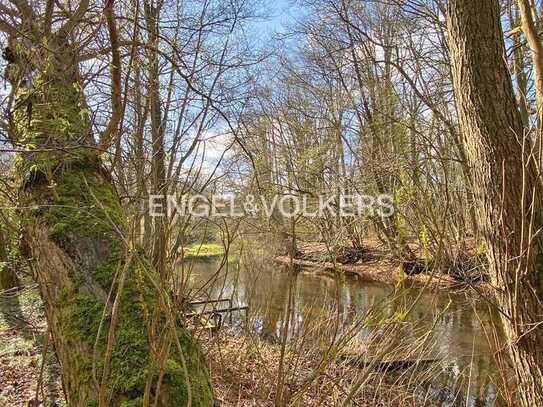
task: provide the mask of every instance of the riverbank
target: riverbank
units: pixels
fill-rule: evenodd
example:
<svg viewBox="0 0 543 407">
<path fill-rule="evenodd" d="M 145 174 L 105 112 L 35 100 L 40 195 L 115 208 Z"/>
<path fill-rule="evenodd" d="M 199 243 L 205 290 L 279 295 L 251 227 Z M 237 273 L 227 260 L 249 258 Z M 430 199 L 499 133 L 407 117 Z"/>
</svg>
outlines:
<svg viewBox="0 0 543 407">
<path fill-rule="evenodd" d="M 223 246 L 219 244 L 213 243 L 206 243 L 202 244 L 198 243 L 194 243 L 184 247 L 183 246 L 184 258 L 188 259 L 193 258 L 208 258 L 213 257 L 220 256 L 224 255 L 225 251 Z"/>
<path fill-rule="evenodd" d="M 417 273 L 406 273 L 402 264 L 388 258 L 380 251 L 374 247 L 370 247 L 365 254 L 353 262 L 332 262 L 326 248 L 321 244 L 306 244 L 300 246 L 298 255 L 293 259 L 284 255 L 275 257 L 274 262 L 287 266 L 293 265 L 309 270 L 330 272 L 356 276 L 364 281 L 383 283 L 393 285 L 402 284 L 406 286 L 419 287 L 460 291 L 468 289 L 472 289 L 481 294 L 488 295 L 492 294 L 492 286 L 487 282 L 481 279 L 472 281 L 459 279 L 451 275 L 442 273 L 435 269 L 421 267 Z M 422 259 L 419 264 L 425 264 Z"/>
<path fill-rule="evenodd" d="M 285 352 L 283 371 L 285 372 L 283 388 L 285 405 L 337 407 L 342 406 L 351 390 L 360 382 L 364 382 L 347 405 L 352 406 L 418 406 L 414 392 L 398 382 L 397 378 L 375 371 L 365 371 L 353 367 L 350 363 L 334 361 L 322 365 L 322 350 L 318 349 L 297 351 L 287 348 Z M 281 362 L 281 346 L 263 341 L 252 336 L 240 335 L 226 330 L 202 342 L 207 354 L 216 396 L 221 406 L 231 407 L 242 406 L 274 407 L 276 405 L 278 376 Z"/>
<path fill-rule="evenodd" d="M 61 406 L 65 404 L 62 394 L 59 366 L 51 346 L 45 345 L 46 325 L 42 302 L 35 286 L 30 286 L 19 292 L 1 293 L 0 300 L 0 406 Z M 232 331 L 225 328 L 214 334 L 207 330 L 201 330 L 196 333 L 206 355 L 216 396 L 221 406 L 274 406 L 277 395 L 277 383 L 282 351 L 281 346 L 264 341 L 254 336 Z M 287 401 L 299 396 L 300 406 L 339 406 L 346 397 L 346 393 L 357 380 L 364 378 L 366 384 L 354 397 L 352 405 L 364 406 L 385 405 L 415 405 L 412 393 L 388 379 L 386 375 L 375 372 L 368 375 L 346 363 L 330 362 L 323 369 L 319 369 L 323 351 L 318 348 L 301 351 L 287 348 L 284 354 L 284 396 Z M 43 364 L 44 348 L 48 348 Z M 39 401 L 35 404 L 36 393 Z"/>
</svg>

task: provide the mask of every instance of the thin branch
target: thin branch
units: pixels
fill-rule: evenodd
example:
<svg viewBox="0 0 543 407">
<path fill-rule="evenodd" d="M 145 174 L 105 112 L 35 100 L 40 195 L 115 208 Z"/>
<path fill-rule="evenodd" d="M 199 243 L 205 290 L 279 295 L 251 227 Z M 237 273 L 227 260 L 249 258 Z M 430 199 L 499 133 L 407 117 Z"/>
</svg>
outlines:
<svg viewBox="0 0 543 407">
<path fill-rule="evenodd" d="M 17 32 L 16 28 L 11 25 L 7 22 L 1 19 L 0 20 L 0 31 L 7 33 L 9 35 L 14 36 L 18 33 Z"/>
<path fill-rule="evenodd" d="M 35 15 L 32 10 L 30 6 L 26 1 L 22 0 L 13 0 L 12 3 L 15 4 L 21 15 L 25 17 L 28 21 L 32 21 L 34 19 Z"/>
<path fill-rule="evenodd" d="M 82 0 L 79 5 L 75 12 L 70 18 L 59 30 L 59 34 L 66 35 L 72 31 L 76 25 L 82 18 L 85 13 L 88 9 L 89 5 L 89 0 Z M 107 8 L 107 2 L 106 5 Z"/>
<path fill-rule="evenodd" d="M 14 18 L 19 16 L 19 13 L 15 10 L 8 7 L 4 5 L 0 4 L 0 12 L 4 15 L 9 15 L 9 16 Z"/>
</svg>

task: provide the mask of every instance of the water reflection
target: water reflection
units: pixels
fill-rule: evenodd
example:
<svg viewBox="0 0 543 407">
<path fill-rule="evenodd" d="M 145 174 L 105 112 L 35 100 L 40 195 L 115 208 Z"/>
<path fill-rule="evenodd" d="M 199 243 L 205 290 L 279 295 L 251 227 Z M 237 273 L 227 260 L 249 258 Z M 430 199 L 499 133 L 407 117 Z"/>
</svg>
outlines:
<svg viewBox="0 0 543 407">
<path fill-rule="evenodd" d="M 493 331 L 493 318 L 484 304 L 475 304 L 465 296 L 439 292 L 422 292 L 412 289 L 399 291 L 388 285 L 364 282 L 355 277 L 334 276 L 330 274 L 310 272 L 289 273 L 271 262 L 234 262 L 221 265 L 220 259 L 203 261 L 194 261 L 191 265 L 190 284 L 197 299 L 231 298 L 234 306 L 248 305 L 250 310 L 250 329 L 268 341 L 279 342 L 283 334 L 296 338 L 303 334 L 307 337 L 305 329 L 310 321 L 336 321 L 340 329 L 331 332 L 327 323 L 311 328 L 311 337 L 331 339 L 367 315 L 369 309 L 380 309 L 378 316 L 389 315 L 401 315 L 409 309 L 408 329 L 402 332 L 406 343 L 420 334 L 431 330 L 424 353 L 426 358 L 435 358 L 446 362 L 447 370 L 439 384 L 434 383 L 424 388 L 422 396 L 441 401 L 437 405 L 493 406 L 497 397 L 495 367 L 486 336 Z M 359 328 L 355 337 L 362 343 L 370 332 L 368 328 Z M 241 326 L 244 322 L 242 314 L 235 316 L 234 322 Z M 289 291 L 293 301 L 289 306 Z"/>
</svg>

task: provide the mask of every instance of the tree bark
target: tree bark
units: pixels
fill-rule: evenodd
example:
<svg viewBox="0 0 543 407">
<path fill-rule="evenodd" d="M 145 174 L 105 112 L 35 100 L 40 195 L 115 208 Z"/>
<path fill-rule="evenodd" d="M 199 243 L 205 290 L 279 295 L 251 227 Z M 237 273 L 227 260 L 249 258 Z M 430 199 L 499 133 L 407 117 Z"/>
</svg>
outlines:
<svg viewBox="0 0 543 407">
<path fill-rule="evenodd" d="M 526 67 L 524 61 L 523 49 L 521 43 L 520 32 L 515 31 L 511 36 L 513 50 L 514 48 L 512 62 L 517 84 L 517 101 L 520 111 L 523 126 L 527 128 L 529 125 L 529 116 L 530 118 L 529 108 L 527 100 L 527 89 L 528 87 L 526 75 Z M 515 13 L 513 4 L 516 0 L 509 0 L 507 10 L 510 27 L 516 27 L 519 23 L 518 13 Z"/>
<path fill-rule="evenodd" d="M 8 240 L 3 230 L 0 227 L 0 290 L 4 290 L 20 286 L 20 282 L 15 271 L 11 265 L 9 261 L 8 250 Z"/>
<path fill-rule="evenodd" d="M 85 105 L 73 45 L 64 37 L 54 35 L 48 41 L 48 51 L 41 59 L 29 87 L 20 89 L 12 116 L 17 141 L 27 146 L 28 152 L 20 156 L 17 169 L 21 182 L 22 206 L 34 208 L 23 216 L 23 240 L 35 262 L 38 282 L 45 305 L 47 319 L 61 367 L 62 378 L 68 405 L 77 407 L 99 405 L 100 382 L 107 384 L 105 400 L 108 406 L 141 406 L 144 400 L 156 401 L 161 406 L 194 406 L 213 406 L 213 396 L 206 365 L 198 346 L 188 331 L 170 312 L 167 295 L 158 289 L 160 278 L 155 268 L 127 242 L 127 218 L 108 173 L 97 156 L 90 123 L 84 109 Z M 124 288 L 117 293 L 120 272 L 125 272 Z M 115 335 L 109 332 L 110 323 L 115 326 Z M 106 357 L 108 369 L 103 369 Z"/>
<path fill-rule="evenodd" d="M 147 52 L 149 65 L 148 71 L 149 77 L 149 98 L 151 122 L 152 155 L 151 162 L 151 193 L 161 195 L 164 203 L 166 201 L 167 193 L 165 161 L 164 126 L 161 108 L 159 60 L 157 51 L 159 46 L 158 29 L 159 9 L 151 2 L 146 1 L 144 4 L 145 19 L 147 30 L 149 48 Z M 166 276 L 167 228 L 167 216 L 160 216 L 153 219 L 154 228 L 153 233 L 153 248 L 152 253 L 154 265 L 161 275 Z"/>
<path fill-rule="evenodd" d="M 475 193 L 483 235 L 486 241 L 492 281 L 497 290 L 497 302 L 502 312 L 502 318 L 509 345 L 509 349 L 518 381 L 518 401 L 525 406 L 543 405 L 543 328 L 540 324 L 543 319 L 543 282 L 541 237 L 536 234 L 542 226 L 541 215 L 541 187 L 536 168 L 535 157 L 529 154 L 531 146 L 525 131 L 514 96 L 511 78 L 507 68 L 498 0 L 450 0 L 448 4 L 448 28 L 454 90 L 461 128 L 468 157 L 474 176 Z"/>
</svg>

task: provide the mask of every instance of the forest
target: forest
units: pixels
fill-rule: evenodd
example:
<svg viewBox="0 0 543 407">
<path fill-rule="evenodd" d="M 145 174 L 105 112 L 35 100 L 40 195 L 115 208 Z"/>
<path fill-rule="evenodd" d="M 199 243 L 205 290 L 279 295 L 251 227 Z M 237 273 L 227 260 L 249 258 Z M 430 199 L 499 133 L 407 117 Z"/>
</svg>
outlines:
<svg viewBox="0 0 543 407">
<path fill-rule="evenodd" d="M 459 406 L 543 406 L 543 0 L 0 0 L 0 406 L 136 407 Z"/>
</svg>

